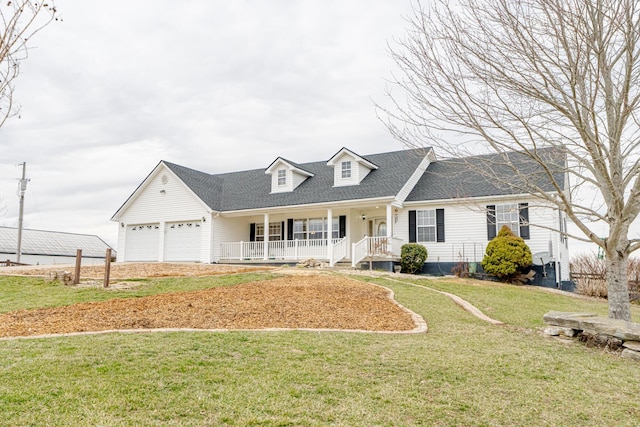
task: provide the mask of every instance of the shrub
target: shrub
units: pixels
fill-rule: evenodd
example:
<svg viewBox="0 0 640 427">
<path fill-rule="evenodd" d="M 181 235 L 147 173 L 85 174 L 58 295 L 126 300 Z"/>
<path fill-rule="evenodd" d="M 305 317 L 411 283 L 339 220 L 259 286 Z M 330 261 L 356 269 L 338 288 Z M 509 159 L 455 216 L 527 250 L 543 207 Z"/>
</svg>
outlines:
<svg viewBox="0 0 640 427">
<path fill-rule="evenodd" d="M 575 283 L 577 293 L 588 296 L 599 298 L 607 298 L 608 294 L 606 274 L 607 270 L 605 259 L 601 259 L 594 255 L 588 255 L 584 254 L 574 258 L 570 264 L 572 279 Z M 628 271 L 628 282 L 630 297 L 632 301 L 640 300 L 640 259 L 634 258 L 629 260 Z"/>
<path fill-rule="evenodd" d="M 411 243 L 405 244 L 401 247 L 401 272 L 412 274 L 421 270 L 428 256 L 428 253 L 426 249 L 423 245 L 415 243 Z"/>
<path fill-rule="evenodd" d="M 594 255 L 580 255 L 572 260 L 570 267 L 572 278 L 576 285 L 576 289 L 577 293 L 588 296 L 599 298 L 607 298 L 608 293 L 607 289 L 606 272 L 607 271 L 605 261 Z"/>
<path fill-rule="evenodd" d="M 484 258 L 481 264 L 485 272 L 491 275 L 497 276 L 500 280 L 510 282 L 515 278 L 524 272 L 524 269 L 532 265 L 532 255 L 530 250 L 523 239 L 513 234 L 509 227 L 503 226 L 497 236 L 488 243 Z"/>
</svg>

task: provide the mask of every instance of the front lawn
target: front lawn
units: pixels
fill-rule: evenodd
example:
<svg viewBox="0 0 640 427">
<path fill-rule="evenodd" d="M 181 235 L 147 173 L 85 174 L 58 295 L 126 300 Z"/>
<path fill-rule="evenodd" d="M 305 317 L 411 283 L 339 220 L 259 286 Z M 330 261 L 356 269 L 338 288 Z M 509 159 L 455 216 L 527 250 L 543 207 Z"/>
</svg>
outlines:
<svg viewBox="0 0 640 427">
<path fill-rule="evenodd" d="M 527 425 L 598 426 L 602 425 L 635 426 L 640 418 L 640 383 L 639 364 L 577 344 L 564 344 L 539 334 L 539 319 L 549 308 L 570 311 L 585 311 L 585 301 L 533 289 L 480 287 L 469 290 L 463 285 L 438 281 L 436 285 L 465 298 L 508 326 L 491 326 L 469 315 L 444 296 L 419 287 L 379 279 L 375 281 L 393 289 L 399 302 L 422 315 L 430 328 L 427 334 L 414 335 L 302 332 L 256 332 L 115 334 L 61 338 L 0 341 L 0 418 L 5 425 L 146 426 L 168 425 L 183 426 L 326 426 L 502 426 Z M 26 279 L 2 279 L 0 302 L 1 311 L 106 298 L 115 292 L 97 290 L 90 295 L 67 288 L 34 291 L 35 284 Z M 134 292 L 144 293 L 172 290 L 184 290 L 230 283 L 228 278 L 157 279 L 140 285 Z M 14 282 L 10 299 L 4 297 L 5 281 Z M 597 309 L 606 311 L 606 304 L 588 302 Z M 256 279 L 238 275 L 235 283 Z M 433 281 L 415 280 L 435 287 Z"/>
</svg>

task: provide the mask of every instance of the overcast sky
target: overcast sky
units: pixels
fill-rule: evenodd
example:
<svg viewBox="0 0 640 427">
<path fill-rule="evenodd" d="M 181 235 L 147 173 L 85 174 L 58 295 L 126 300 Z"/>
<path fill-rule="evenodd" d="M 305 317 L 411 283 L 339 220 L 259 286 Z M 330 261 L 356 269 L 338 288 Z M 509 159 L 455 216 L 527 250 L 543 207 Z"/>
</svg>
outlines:
<svg viewBox="0 0 640 427">
<path fill-rule="evenodd" d="M 118 226 L 109 219 L 161 159 L 210 173 L 267 167 L 278 155 L 298 163 L 327 160 L 344 145 L 361 155 L 403 149 L 376 117 L 374 102 L 385 103 L 384 88 L 395 67 L 386 46 L 404 35 L 411 0 L 251 0 L 210 0 L 177 2 L 164 0 L 56 1 L 63 21 L 53 23 L 32 39 L 30 56 L 22 65 L 16 84 L 15 100 L 22 106 L 21 118 L 11 118 L 0 130 L 0 196 L 7 208 L 0 225 L 18 226 L 17 181 L 22 171 L 18 164 L 26 161 L 29 183 L 25 201 L 25 228 L 95 234 L 115 246 Z"/>
</svg>

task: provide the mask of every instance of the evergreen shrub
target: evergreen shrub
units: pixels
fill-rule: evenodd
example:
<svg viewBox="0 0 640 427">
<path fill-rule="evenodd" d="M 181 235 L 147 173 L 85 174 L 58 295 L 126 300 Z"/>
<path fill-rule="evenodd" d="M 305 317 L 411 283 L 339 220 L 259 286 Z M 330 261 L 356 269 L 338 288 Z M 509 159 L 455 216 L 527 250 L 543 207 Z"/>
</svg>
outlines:
<svg viewBox="0 0 640 427">
<path fill-rule="evenodd" d="M 523 239 L 515 235 L 510 228 L 504 225 L 496 237 L 488 243 L 484 258 L 481 264 L 485 272 L 489 274 L 497 277 L 502 281 L 510 282 L 517 276 L 525 272 L 524 270 L 532 265 L 532 255 L 530 249 L 526 244 Z"/>
<path fill-rule="evenodd" d="M 413 274 L 421 270 L 428 256 L 428 253 L 426 249 L 423 245 L 416 243 L 409 243 L 403 245 L 401 248 L 401 272 L 406 273 Z"/>
</svg>

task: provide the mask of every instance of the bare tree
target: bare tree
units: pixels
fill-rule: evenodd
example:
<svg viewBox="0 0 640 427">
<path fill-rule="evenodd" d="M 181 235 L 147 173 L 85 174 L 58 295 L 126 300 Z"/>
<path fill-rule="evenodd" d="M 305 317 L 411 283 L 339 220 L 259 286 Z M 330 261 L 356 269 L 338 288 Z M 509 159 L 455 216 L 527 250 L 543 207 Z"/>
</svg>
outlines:
<svg viewBox="0 0 640 427">
<path fill-rule="evenodd" d="M 20 64 L 28 55 L 27 44 L 34 35 L 54 20 L 58 20 L 57 11 L 52 1 L 42 2 L 23 0 L 12 1 L 6 0 L 0 4 L 0 18 L 2 26 L 0 36 L 0 128 L 8 118 L 19 113 L 19 109 L 14 102 L 14 80 L 18 77 Z"/>
<path fill-rule="evenodd" d="M 481 171 L 490 174 L 497 167 L 509 169 L 512 177 L 505 185 L 514 185 L 565 212 L 583 234 L 571 237 L 596 243 L 606 254 L 610 318 L 631 320 L 627 275 L 629 254 L 640 248 L 639 232 L 630 235 L 630 227 L 640 210 L 640 0 L 429 0 L 428 5 L 414 4 L 407 35 L 390 52 L 400 69 L 387 90 L 393 106 L 378 109 L 391 132 L 399 140 L 410 146 L 432 146 L 452 157 L 481 152 L 492 153 L 491 164 L 480 162 Z M 516 151 L 537 165 L 537 173 L 544 173 L 556 191 L 544 187 L 506 153 Z M 558 165 L 569 175 L 570 191 L 558 178 Z M 562 161 L 550 164 L 542 153 L 562 153 Z M 595 231 L 595 224 L 608 225 L 607 237 Z"/>
</svg>

